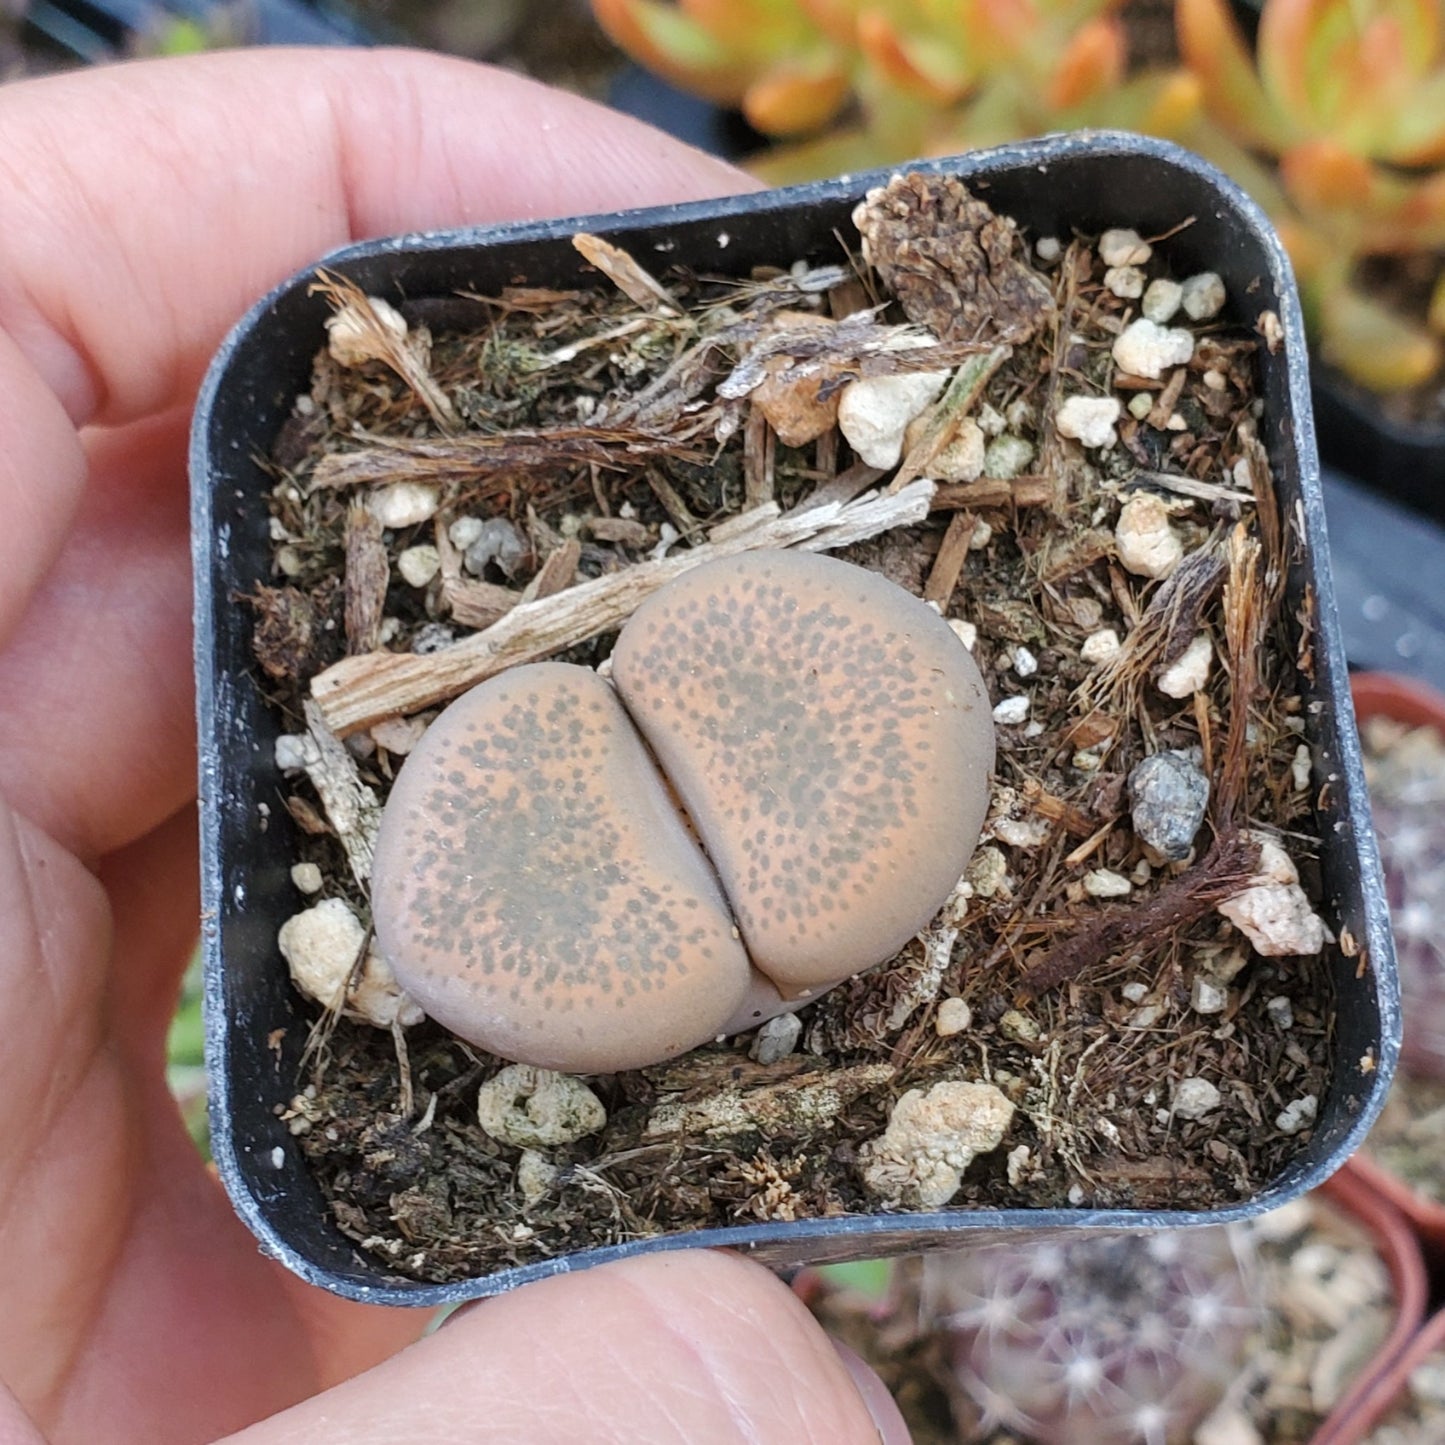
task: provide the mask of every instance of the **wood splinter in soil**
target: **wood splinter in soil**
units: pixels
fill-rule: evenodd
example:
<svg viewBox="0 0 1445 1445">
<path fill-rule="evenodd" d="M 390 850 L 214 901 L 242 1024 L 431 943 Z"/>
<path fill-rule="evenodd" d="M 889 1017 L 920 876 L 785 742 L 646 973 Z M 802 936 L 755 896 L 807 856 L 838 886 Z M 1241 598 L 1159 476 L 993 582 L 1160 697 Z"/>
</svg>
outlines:
<svg viewBox="0 0 1445 1445">
<path fill-rule="evenodd" d="M 1015 1109 L 1003 1146 L 971 1163 L 949 1207 L 1211 1207 L 1257 1194 L 1300 1150 L 1329 1081 L 1334 1010 L 1327 951 L 1280 957 L 1213 907 L 1246 884 L 1278 888 L 1308 914 L 1316 836 L 1309 773 L 1298 768 L 1312 639 L 1279 604 L 1288 546 L 1254 419 L 1258 393 L 1255 320 L 1163 318 L 1167 358 L 1150 379 L 1134 302 L 1111 291 L 1095 247 L 1079 238 L 1041 252 L 952 180 L 905 176 L 860 212 L 872 266 L 846 254 L 728 281 L 660 273 L 645 305 L 610 287 L 421 299 L 401 305 L 389 334 L 431 386 L 395 364 L 323 351 L 273 454 L 274 586 L 257 592 L 256 652 L 264 687 L 299 738 L 285 760 L 299 855 L 364 922 L 370 917 L 365 851 L 312 751 L 344 755 L 358 787 L 378 803 L 440 702 L 515 663 L 546 657 L 598 667 L 630 611 L 661 582 L 709 557 L 766 545 L 828 550 L 933 600 L 983 670 L 995 711 L 1000 752 L 982 844 L 939 917 L 893 960 L 834 989 L 789 1024 L 704 1047 L 670 1064 L 591 1080 L 606 1126 L 540 1153 L 497 1141 L 478 1126 L 475 1088 L 502 1067 L 428 1022 L 408 1032 L 415 1111 L 400 1111 L 396 1054 L 386 1033 L 340 1018 L 284 1112 L 344 1233 L 397 1273 L 440 1282 L 656 1233 L 877 1210 L 859 1164 L 904 1095 L 957 1079 L 993 1083 Z M 1159 754 L 1205 790 L 1191 838 L 1141 836 L 1130 777 Z M 1280 840 L 1304 882 L 1257 878 L 1264 834 Z M 898 300 L 884 278 L 912 267 L 940 267 Z M 358 502 L 380 520 L 388 568 L 378 576 L 372 530 L 351 512 Z M 1160 242 L 1144 270 L 1168 276 L 1169 245 Z M 788 1108 L 789 1086 L 818 1107 Z"/>
</svg>

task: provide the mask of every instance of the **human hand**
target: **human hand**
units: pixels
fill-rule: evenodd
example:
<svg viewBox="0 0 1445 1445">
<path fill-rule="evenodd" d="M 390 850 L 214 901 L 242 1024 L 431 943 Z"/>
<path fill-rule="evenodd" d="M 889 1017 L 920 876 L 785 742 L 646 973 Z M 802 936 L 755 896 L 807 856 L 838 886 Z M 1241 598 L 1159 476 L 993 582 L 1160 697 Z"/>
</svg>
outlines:
<svg viewBox="0 0 1445 1445">
<path fill-rule="evenodd" d="M 306 1286 L 260 1255 L 191 1145 L 164 1083 L 166 1026 L 197 926 L 185 436 L 196 381 L 228 324 L 273 283 L 340 242 L 387 232 L 701 197 L 743 188 L 745 177 L 636 124 L 508 75 L 441 58 L 401 53 L 269 52 L 144 64 L 0 88 L 0 812 L 0 1259 L 5 1260 L 0 1375 L 0 1445 L 182 1445 L 240 1430 L 238 1445 L 558 1441 L 897 1441 L 907 1434 L 876 1378 L 855 1376 L 791 1294 L 758 1267 L 718 1254 L 659 1255 L 543 1283 L 467 1310 L 421 1344 L 419 1313 L 353 1305 Z"/>
</svg>

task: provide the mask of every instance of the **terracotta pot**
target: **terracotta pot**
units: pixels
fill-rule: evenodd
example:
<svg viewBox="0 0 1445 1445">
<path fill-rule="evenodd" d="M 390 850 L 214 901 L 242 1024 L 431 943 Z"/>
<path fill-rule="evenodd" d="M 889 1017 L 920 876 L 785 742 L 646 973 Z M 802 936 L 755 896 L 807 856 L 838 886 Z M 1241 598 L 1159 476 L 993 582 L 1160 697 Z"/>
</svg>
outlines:
<svg viewBox="0 0 1445 1445">
<path fill-rule="evenodd" d="M 1313 1438 L 1310 1445 L 1355 1445 L 1395 1403 L 1407 1371 L 1401 1373 L 1400 1362 L 1413 1351 L 1429 1294 L 1429 1280 L 1417 1236 L 1390 1196 L 1377 1188 L 1374 1168 L 1363 1168 L 1358 1158 L 1352 1160 L 1321 1187 L 1321 1193 L 1369 1233 L 1390 1273 L 1396 1300 L 1396 1319 L 1385 1340 Z"/>
<path fill-rule="evenodd" d="M 1351 690 L 1358 721 L 1362 724 L 1372 718 L 1385 717 L 1409 726 L 1432 726 L 1445 739 L 1445 696 L 1415 680 L 1387 673 L 1362 673 L 1351 678 Z M 1424 1195 L 1365 1153 L 1356 1156 L 1352 1166 L 1358 1175 L 1407 1218 L 1436 1262 L 1445 1261 L 1445 1205 Z M 1412 1060 L 1411 1042 L 1407 1025 L 1401 1058 L 1401 1069 L 1409 1073 Z"/>
</svg>

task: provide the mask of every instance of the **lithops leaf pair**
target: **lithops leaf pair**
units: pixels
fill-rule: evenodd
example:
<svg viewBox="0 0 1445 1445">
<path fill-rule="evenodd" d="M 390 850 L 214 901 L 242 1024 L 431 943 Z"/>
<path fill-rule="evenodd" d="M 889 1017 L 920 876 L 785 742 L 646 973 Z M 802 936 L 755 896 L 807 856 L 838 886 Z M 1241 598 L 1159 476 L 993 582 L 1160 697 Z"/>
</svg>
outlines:
<svg viewBox="0 0 1445 1445">
<path fill-rule="evenodd" d="M 972 657 L 929 607 L 878 575 L 827 557 L 758 551 L 699 566 L 645 602 L 621 632 L 613 656 L 613 686 L 585 668 L 550 662 L 514 669 L 473 689 L 443 712 L 405 763 L 383 813 L 372 884 L 376 934 L 401 983 L 428 1013 L 465 1038 L 511 1060 L 569 1072 L 607 1072 L 653 1064 L 809 997 L 892 956 L 934 913 L 961 874 L 982 827 L 994 747 L 989 704 Z"/>
</svg>

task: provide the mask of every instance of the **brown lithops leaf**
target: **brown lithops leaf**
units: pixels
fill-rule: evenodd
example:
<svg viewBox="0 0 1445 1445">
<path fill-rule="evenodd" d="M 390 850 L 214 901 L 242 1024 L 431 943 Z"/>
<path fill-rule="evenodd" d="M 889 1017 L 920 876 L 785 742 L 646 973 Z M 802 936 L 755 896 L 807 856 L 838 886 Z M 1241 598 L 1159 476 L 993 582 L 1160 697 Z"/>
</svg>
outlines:
<svg viewBox="0 0 1445 1445">
<path fill-rule="evenodd" d="M 650 1064 L 716 1036 L 744 996 L 750 969 L 716 880 L 673 805 L 641 741 L 610 688 L 586 668 L 548 663 L 518 669 L 478 686 L 442 713 L 403 766 L 383 816 L 373 870 L 373 906 L 378 940 L 399 981 L 425 1011 L 461 1036 L 511 1060 L 576 1073 L 610 1072 Z"/>
<path fill-rule="evenodd" d="M 698 567 L 644 603 L 624 629 L 613 655 L 613 682 L 693 820 L 723 883 L 754 963 L 787 994 L 825 986 L 890 957 L 939 907 L 963 871 L 983 823 L 994 749 L 990 706 L 974 662 L 944 621 L 920 600 L 873 573 L 827 557 L 762 551 Z"/>
</svg>

